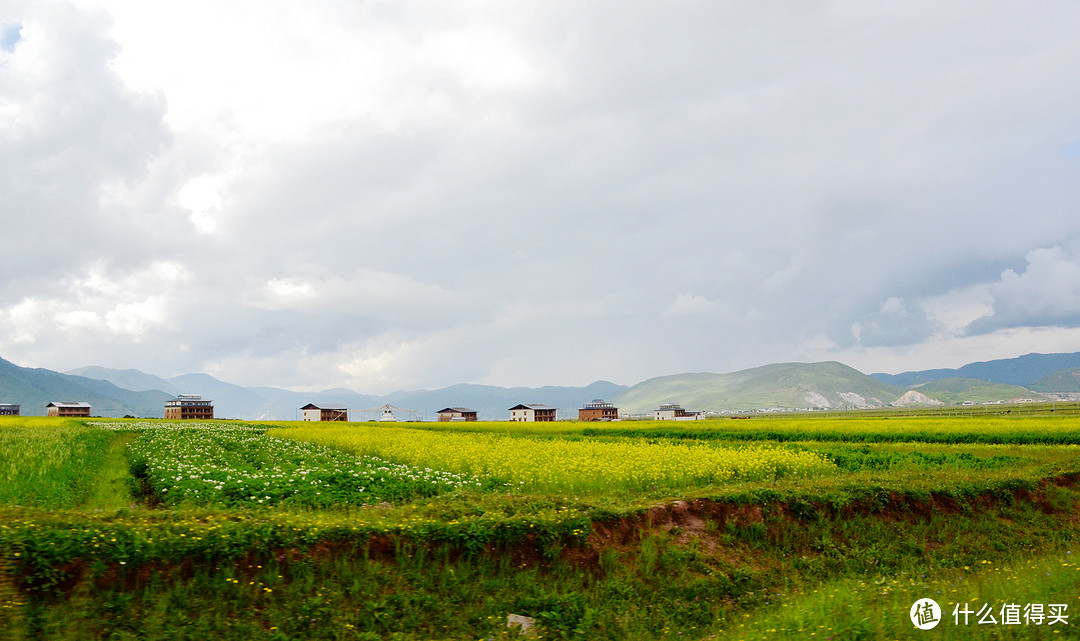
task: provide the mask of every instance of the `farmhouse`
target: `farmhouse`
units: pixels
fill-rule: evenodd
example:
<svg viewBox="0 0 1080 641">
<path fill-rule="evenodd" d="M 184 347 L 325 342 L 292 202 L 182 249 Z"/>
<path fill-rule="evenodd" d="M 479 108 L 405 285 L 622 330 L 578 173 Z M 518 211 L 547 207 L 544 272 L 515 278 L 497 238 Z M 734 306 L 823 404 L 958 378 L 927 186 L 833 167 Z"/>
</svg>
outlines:
<svg viewBox="0 0 1080 641">
<path fill-rule="evenodd" d="M 20 414 L 21 406 L 18 404 L 0 404 L 0 416 L 19 416 Z"/>
<path fill-rule="evenodd" d="M 325 405 L 319 406 L 309 403 L 301 408 L 303 421 L 348 421 L 348 409 L 343 406 L 337 406 Z"/>
<path fill-rule="evenodd" d="M 557 408 L 542 404 L 520 404 L 508 409 L 511 413 L 510 421 L 529 422 L 551 422 L 556 420 Z"/>
<path fill-rule="evenodd" d="M 449 407 L 437 411 L 438 421 L 462 421 L 473 422 L 477 421 L 477 411 L 471 409 L 459 407 Z"/>
<path fill-rule="evenodd" d="M 599 399 L 594 399 L 592 402 L 584 404 L 579 410 L 578 421 L 604 421 L 617 420 L 618 416 L 618 408 L 612 404 Z"/>
<path fill-rule="evenodd" d="M 214 418 L 212 401 L 203 399 L 200 395 L 192 394 L 180 394 L 176 398 L 165 402 L 165 419 L 194 420 L 209 420 Z"/>
<path fill-rule="evenodd" d="M 704 415 L 700 412 L 689 412 L 685 410 L 678 404 L 663 404 L 655 411 L 654 416 L 655 420 L 679 420 L 683 421 L 704 419 Z"/>
<path fill-rule="evenodd" d="M 89 417 L 92 405 L 86 402 L 50 402 L 45 406 L 46 410 L 46 416 L 55 417 Z"/>
</svg>

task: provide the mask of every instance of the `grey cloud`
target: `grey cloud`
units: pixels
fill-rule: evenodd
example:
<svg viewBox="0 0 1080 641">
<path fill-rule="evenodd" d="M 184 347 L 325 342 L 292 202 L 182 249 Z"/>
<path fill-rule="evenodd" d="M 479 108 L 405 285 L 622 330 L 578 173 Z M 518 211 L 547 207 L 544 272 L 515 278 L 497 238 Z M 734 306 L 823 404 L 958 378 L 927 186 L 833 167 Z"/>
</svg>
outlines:
<svg viewBox="0 0 1080 641">
<path fill-rule="evenodd" d="M 161 258 L 182 262 L 193 276 L 171 289 L 167 315 L 136 347 L 119 347 L 105 358 L 92 349 L 64 354 L 79 334 L 42 336 L 33 348 L 0 335 L 0 346 L 31 359 L 85 358 L 63 369 L 91 363 L 179 372 L 213 363 L 254 383 L 304 385 L 302 374 L 332 385 L 380 368 L 386 385 L 418 386 L 470 381 L 531 384 L 604 378 L 627 383 L 659 373 L 726 370 L 817 354 L 809 345 L 824 339 L 839 347 L 911 346 L 938 331 L 918 306 L 923 298 L 990 281 L 1010 266 L 1015 274 L 997 285 L 995 315 L 982 329 L 1048 322 L 1070 323 L 1079 307 L 1065 284 L 1074 255 L 1036 256 L 1025 272 L 1015 258 L 1076 230 L 1075 158 L 1059 150 L 1078 137 L 1080 57 L 1068 19 L 1077 6 L 1060 3 L 1038 15 L 1024 8 L 918 3 L 889 8 L 836 3 L 794 4 L 779 11 L 755 4 L 693 2 L 637 5 L 546 3 L 522 15 L 496 7 L 483 15 L 528 63 L 528 82 L 483 85 L 447 66 L 409 71 L 394 79 L 410 99 L 392 125 L 361 112 L 286 141 L 274 141 L 236 162 L 225 144 L 167 130 L 163 120 L 167 97 L 128 90 L 107 65 L 116 50 L 102 21 L 65 8 L 40 19 L 62 41 L 49 60 L 55 75 L 23 78 L 3 98 L 17 105 L 43 105 L 41 127 L 15 137 L 0 128 L 0 204 L 8 211 L 35 211 L 37 223 L 12 221 L 12 233 L 31 241 L 0 260 L 6 299 L 64 288 L 97 260 L 114 279 Z M 455 10 L 341 6 L 336 9 L 359 37 L 371 30 L 407 35 L 420 46 L 469 22 Z M 238 174 L 223 182 L 216 232 L 198 235 L 175 200 L 179 185 L 235 165 Z M 41 229 L 71 231 L 87 242 L 50 262 L 38 260 L 48 246 Z M 144 301 L 151 291 L 132 291 L 129 298 L 98 303 L 103 313 L 118 303 Z M 105 203 L 99 194 L 105 184 L 120 184 L 121 197 Z M 412 117 L 408 108 L 430 101 L 446 108 Z M 4 55 L 14 61 L 34 32 Z M 379 60 L 356 60 L 358 77 Z M 354 375 L 337 372 L 335 362 L 351 362 Z"/>
<path fill-rule="evenodd" d="M 0 210 L 4 211 L 5 238 L 22 238 L 24 242 L 8 243 L 0 260 L 0 291 L 7 300 L 44 290 L 93 259 L 116 257 L 118 261 L 150 260 L 158 226 L 152 212 L 135 212 L 108 202 L 110 190 L 122 192 L 146 174 L 148 165 L 170 141 L 169 132 L 162 122 L 165 109 L 161 96 L 134 93 L 126 88 L 108 64 L 118 46 L 102 35 L 108 23 L 63 4 L 37 5 L 24 19 L 22 38 L 0 56 L 0 102 L 5 108 L 5 123 L 0 128 Z"/>
<path fill-rule="evenodd" d="M 991 285 L 990 290 L 993 301 L 993 314 L 977 320 L 966 328 L 967 334 L 982 334 L 1001 328 L 1024 327 L 1080 327 L 1080 254 L 1075 247 L 1052 246 L 1033 250 L 1027 254 L 1027 266 L 1021 273 L 1008 268 L 1002 273 L 999 281 Z"/>
<path fill-rule="evenodd" d="M 852 332 L 857 344 L 865 347 L 909 345 L 920 342 L 932 336 L 934 327 L 919 309 L 911 309 L 902 298 L 888 298 L 877 311 L 867 315 L 852 326 Z"/>
</svg>

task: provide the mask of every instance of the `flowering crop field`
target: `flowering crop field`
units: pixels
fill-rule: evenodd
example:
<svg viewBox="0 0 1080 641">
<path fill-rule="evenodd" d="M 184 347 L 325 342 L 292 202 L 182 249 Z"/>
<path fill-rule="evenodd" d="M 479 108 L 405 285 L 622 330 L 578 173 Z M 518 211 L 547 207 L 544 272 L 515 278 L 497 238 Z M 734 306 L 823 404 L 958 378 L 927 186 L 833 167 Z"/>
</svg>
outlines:
<svg viewBox="0 0 1080 641">
<path fill-rule="evenodd" d="M 452 473 L 392 463 L 372 456 L 359 456 L 320 445 L 267 436 L 261 428 L 243 424 L 186 423 L 156 423 L 128 447 L 135 476 L 143 479 L 155 497 L 165 504 L 254 506 L 281 505 L 324 507 L 393 502 L 434 495 L 465 486 L 481 487 L 484 483 L 468 474 Z M 118 429 L 130 429 L 130 424 L 116 424 Z"/>
<path fill-rule="evenodd" d="M 874 443 L 891 442 L 907 442 L 973 444 L 1080 444 L 1080 417 L 1073 415 L 1052 415 L 1032 416 L 1002 415 L 962 417 L 917 416 L 869 417 L 853 412 L 846 416 L 756 417 L 748 420 L 718 419 L 672 425 L 650 421 L 614 423 L 601 426 L 577 426 L 574 432 L 588 436 L 608 436 L 699 440 L 833 441 Z"/>
<path fill-rule="evenodd" d="M 837 418 L 762 418 L 667 425 L 648 421 L 611 424 L 342 424 L 36 419 L 0 420 L 0 639 L 307 639 L 509 639 L 518 636 L 505 626 L 510 613 L 536 619 L 539 638 L 608 640 L 694 638 L 904 638 L 911 601 L 936 586 L 943 609 L 958 603 L 1077 603 L 1080 598 L 1071 555 L 1080 536 L 1080 466 L 1080 419 L 1059 417 L 875 418 L 852 414 Z M 1027 638 L 1048 628 L 983 626 L 982 638 Z M 997 584 L 972 575 L 999 565 L 1015 568 Z M 966 639 L 977 629 L 953 626 L 935 638 Z"/>
<path fill-rule="evenodd" d="M 436 432 L 416 429 L 355 426 L 339 427 L 305 427 L 274 429 L 269 434 L 310 443 L 316 443 L 363 455 L 378 456 L 408 464 L 477 475 L 534 489 L 580 490 L 595 489 L 644 489 L 654 487 L 690 487 L 739 481 L 755 481 L 814 476 L 833 473 L 838 469 L 823 456 L 803 450 L 763 445 L 724 447 L 711 444 L 662 441 L 537 438 L 477 433 Z"/>
</svg>

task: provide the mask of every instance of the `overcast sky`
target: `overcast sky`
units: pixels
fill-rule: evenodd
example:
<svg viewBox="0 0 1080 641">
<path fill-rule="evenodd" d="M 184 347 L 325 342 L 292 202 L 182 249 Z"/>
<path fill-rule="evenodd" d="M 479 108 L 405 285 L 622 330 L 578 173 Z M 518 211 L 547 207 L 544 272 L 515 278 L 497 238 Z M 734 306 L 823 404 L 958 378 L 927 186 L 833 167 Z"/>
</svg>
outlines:
<svg viewBox="0 0 1080 641">
<path fill-rule="evenodd" d="M 341 386 L 372 394 L 469 382 L 502 385 L 583 385 L 600 378 L 629 385 L 657 375 L 694 371 L 727 372 L 775 362 L 838 360 L 868 373 L 944 367 L 1035 352 L 1080 352 L 1080 2 L 786 2 L 468 1 L 402 2 L 235 0 L 49 2 L 0 0 L 0 356 L 21 365 L 66 370 L 89 364 L 167 375 L 204 371 L 231 382 L 312 390 Z"/>
</svg>

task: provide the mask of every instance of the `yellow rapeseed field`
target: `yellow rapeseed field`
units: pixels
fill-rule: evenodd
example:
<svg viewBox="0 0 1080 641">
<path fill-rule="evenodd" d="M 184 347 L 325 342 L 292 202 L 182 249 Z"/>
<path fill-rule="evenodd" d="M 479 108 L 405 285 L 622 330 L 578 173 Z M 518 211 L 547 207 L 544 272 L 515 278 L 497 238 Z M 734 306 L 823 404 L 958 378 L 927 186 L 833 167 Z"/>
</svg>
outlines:
<svg viewBox="0 0 1080 641">
<path fill-rule="evenodd" d="M 805 451 L 768 445 L 728 447 L 709 444 L 666 441 L 656 442 L 517 437 L 487 433 L 437 432 L 397 427 L 350 426 L 311 426 L 270 430 L 267 434 L 326 445 L 364 455 L 372 455 L 401 463 L 447 471 L 464 472 L 534 488 L 578 490 L 582 489 L 623 487 L 631 489 L 702 486 L 742 480 L 767 480 L 783 477 L 816 475 L 836 470 L 835 466 L 820 455 Z"/>
</svg>

